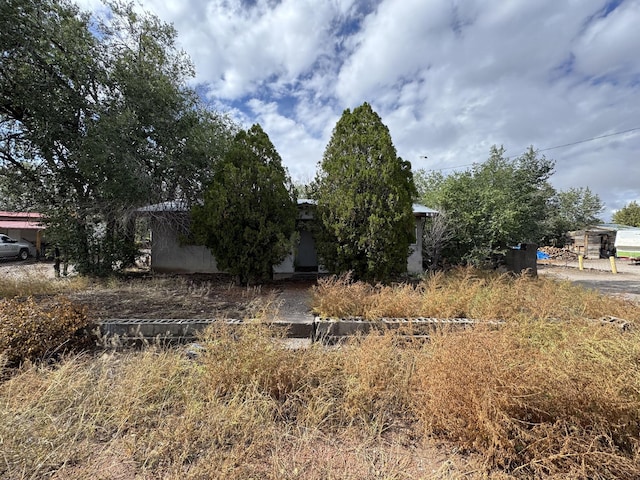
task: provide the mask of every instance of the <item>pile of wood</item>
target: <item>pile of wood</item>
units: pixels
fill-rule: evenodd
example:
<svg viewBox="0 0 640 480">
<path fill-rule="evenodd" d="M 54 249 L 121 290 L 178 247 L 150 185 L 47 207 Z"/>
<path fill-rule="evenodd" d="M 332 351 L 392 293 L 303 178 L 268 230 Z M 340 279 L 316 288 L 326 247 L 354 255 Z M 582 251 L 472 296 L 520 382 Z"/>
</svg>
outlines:
<svg viewBox="0 0 640 480">
<path fill-rule="evenodd" d="M 558 247 L 548 246 L 544 246 L 539 248 L 539 250 L 547 254 L 551 260 L 559 260 L 570 261 L 578 259 L 578 254 L 567 249 Z"/>
</svg>

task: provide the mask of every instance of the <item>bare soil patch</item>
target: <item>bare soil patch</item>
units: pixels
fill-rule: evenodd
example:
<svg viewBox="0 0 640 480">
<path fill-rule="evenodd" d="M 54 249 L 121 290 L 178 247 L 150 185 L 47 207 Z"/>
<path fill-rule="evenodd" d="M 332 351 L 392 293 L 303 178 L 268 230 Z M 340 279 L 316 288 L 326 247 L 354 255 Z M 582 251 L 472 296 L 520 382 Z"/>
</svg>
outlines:
<svg viewBox="0 0 640 480">
<path fill-rule="evenodd" d="M 71 297 L 88 306 L 97 319 L 115 318 L 128 319 L 233 319 L 262 318 L 273 319 L 283 317 L 304 318 L 308 313 L 311 282 L 282 281 L 254 287 L 240 287 L 233 284 L 229 276 L 219 275 L 158 276 L 145 275 L 138 278 L 131 278 L 120 281 L 97 282 L 85 291 L 74 293 Z"/>
<path fill-rule="evenodd" d="M 293 279 L 274 281 L 261 286 L 243 287 L 234 285 L 231 277 L 223 274 L 199 275 L 159 275 L 140 270 L 121 279 L 87 281 L 87 287 L 67 295 L 88 306 L 92 315 L 97 319 L 119 318 L 124 319 L 208 319 L 212 318 L 243 319 L 257 317 L 281 318 L 289 321 L 310 321 L 311 305 L 311 288 L 316 282 L 312 279 Z M 20 261 L 0 261 L 0 277 L 16 282 L 37 283 L 51 282 L 55 288 L 47 288 L 53 291 L 62 291 L 74 276 L 55 278 L 52 262 Z M 33 294 L 25 290 L 25 295 Z"/>
<path fill-rule="evenodd" d="M 538 274 L 547 275 L 557 278 L 571 281 L 588 289 L 599 291 L 603 293 L 640 302 L 640 265 L 621 259 L 616 260 L 617 275 L 612 272 L 609 259 L 586 259 L 584 263 L 584 270 L 580 270 L 577 261 L 551 261 L 538 264 Z"/>
</svg>

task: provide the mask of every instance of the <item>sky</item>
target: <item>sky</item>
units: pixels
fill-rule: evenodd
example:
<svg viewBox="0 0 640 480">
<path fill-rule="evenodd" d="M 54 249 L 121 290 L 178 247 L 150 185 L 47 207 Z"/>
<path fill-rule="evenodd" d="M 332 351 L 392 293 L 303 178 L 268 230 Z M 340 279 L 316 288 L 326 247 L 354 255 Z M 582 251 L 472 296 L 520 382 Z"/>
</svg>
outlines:
<svg viewBox="0 0 640 480">
<path fill-rule="evenodd" d="M 518 156 L 531 146 L 556 163 L 551 182 L 557 190 L 588 186 L 605 204 L 603 220 L 608 221 L 612 212 L 640 196 L 640 0 L 138 0 L 140 7 L 175 25 L 179 45 L 191 58 L 197 71 L 192 85 L 212 109 L 228 114 L 246 128 L 258 122 L 269 136 L 294 180 L 305 183 L 313 178 L 334 127 L 344 110 L 369 102 L 390 131 L 398 155 L 411 162 L 413 168 L 451 173 L 487 159 L 492 145 L 504 145 L 508 157 Z M 97 0 L 76 0 L 86 10 L 98 9 Z"/>
</svg>

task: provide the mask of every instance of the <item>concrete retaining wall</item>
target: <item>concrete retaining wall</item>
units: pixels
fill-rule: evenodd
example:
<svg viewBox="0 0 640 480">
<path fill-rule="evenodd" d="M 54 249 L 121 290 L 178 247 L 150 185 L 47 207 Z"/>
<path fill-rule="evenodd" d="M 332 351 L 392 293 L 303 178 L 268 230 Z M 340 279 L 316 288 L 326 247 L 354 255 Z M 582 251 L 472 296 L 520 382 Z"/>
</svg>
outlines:
<svg viewBox="0 0 640 480">
<path fill-rule="evenodd" d="M 267 323 L 270 327 L 286 329 L 286 338 L 305 338 L 314 341 L 329 342 L 357 334 L 365 334 L 376 331 L 394 330 L 406 335 L 428 336 L 437 330 L 467 328 L 480 323 L 474 320 L 462 318 L 452 319 L 419 318 L 415 319 L 382 319 L 375 321 L 360 319 L 343 319 L 339 320 L 314 317 L 306 321 L 298 322 L 276 321 Z M 174 341 L 187 341 L 195 339 L 200 331 L 211 325 L 220 322 L 228 326 L 240 327 L 250 323 L 232 319 L 219 320 L 215 319 L 110 319 L 100 322 L 100 333 L 106 337 L 117 337 L 123 340 L 149 340 L 158 339 Z M 483 322 L 481 323 L 496 325 L 501 322 Z"/>
</svg>

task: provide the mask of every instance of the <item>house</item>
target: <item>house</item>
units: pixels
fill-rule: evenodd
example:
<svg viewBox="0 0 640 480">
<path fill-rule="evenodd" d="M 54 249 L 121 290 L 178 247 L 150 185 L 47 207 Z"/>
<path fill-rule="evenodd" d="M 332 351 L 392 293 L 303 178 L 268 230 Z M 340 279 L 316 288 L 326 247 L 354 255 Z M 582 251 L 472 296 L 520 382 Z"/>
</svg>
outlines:
<svg viewBox="0 0 640 480">
<path fill-rule="evenodd" d="M 29 212 L 16 212 L 0 211 L 0 232 L 9 236 L 17 240 L 25 240 L 35 245 L 37 252 L 41 252 L 42 246 L 44 227 L 40 222 L 42 217 L 41 213 Z"/>
<path fill-rule="evenodd" d="M 189 213 L 186 204 L 178 201 L 170 201 L 141 208 L 137 211 L 149 219 L 151 234 L 151 269 L 158 272 L 170 273 L 219 273 L 216 261 L 207 246 L 187 245 L 181 240 L 188 232 Z M 298 227 L 299 239 L 292 252 L 281 264 L 274 266 L 274 278 L 286 278 L 302 273 L 326 273 L 319 260 L 311 227 L 314 215 L 315 201 L 307 199 L 298 199 Z M 415 203 L 413 209 L 416 225 L 416 243 L 412 245 L 407 261 L 407 269 L 409 273 L 422 273 L 422 236 L 425 219 L 437 215 L 436 211 Z"/>
</svg>

